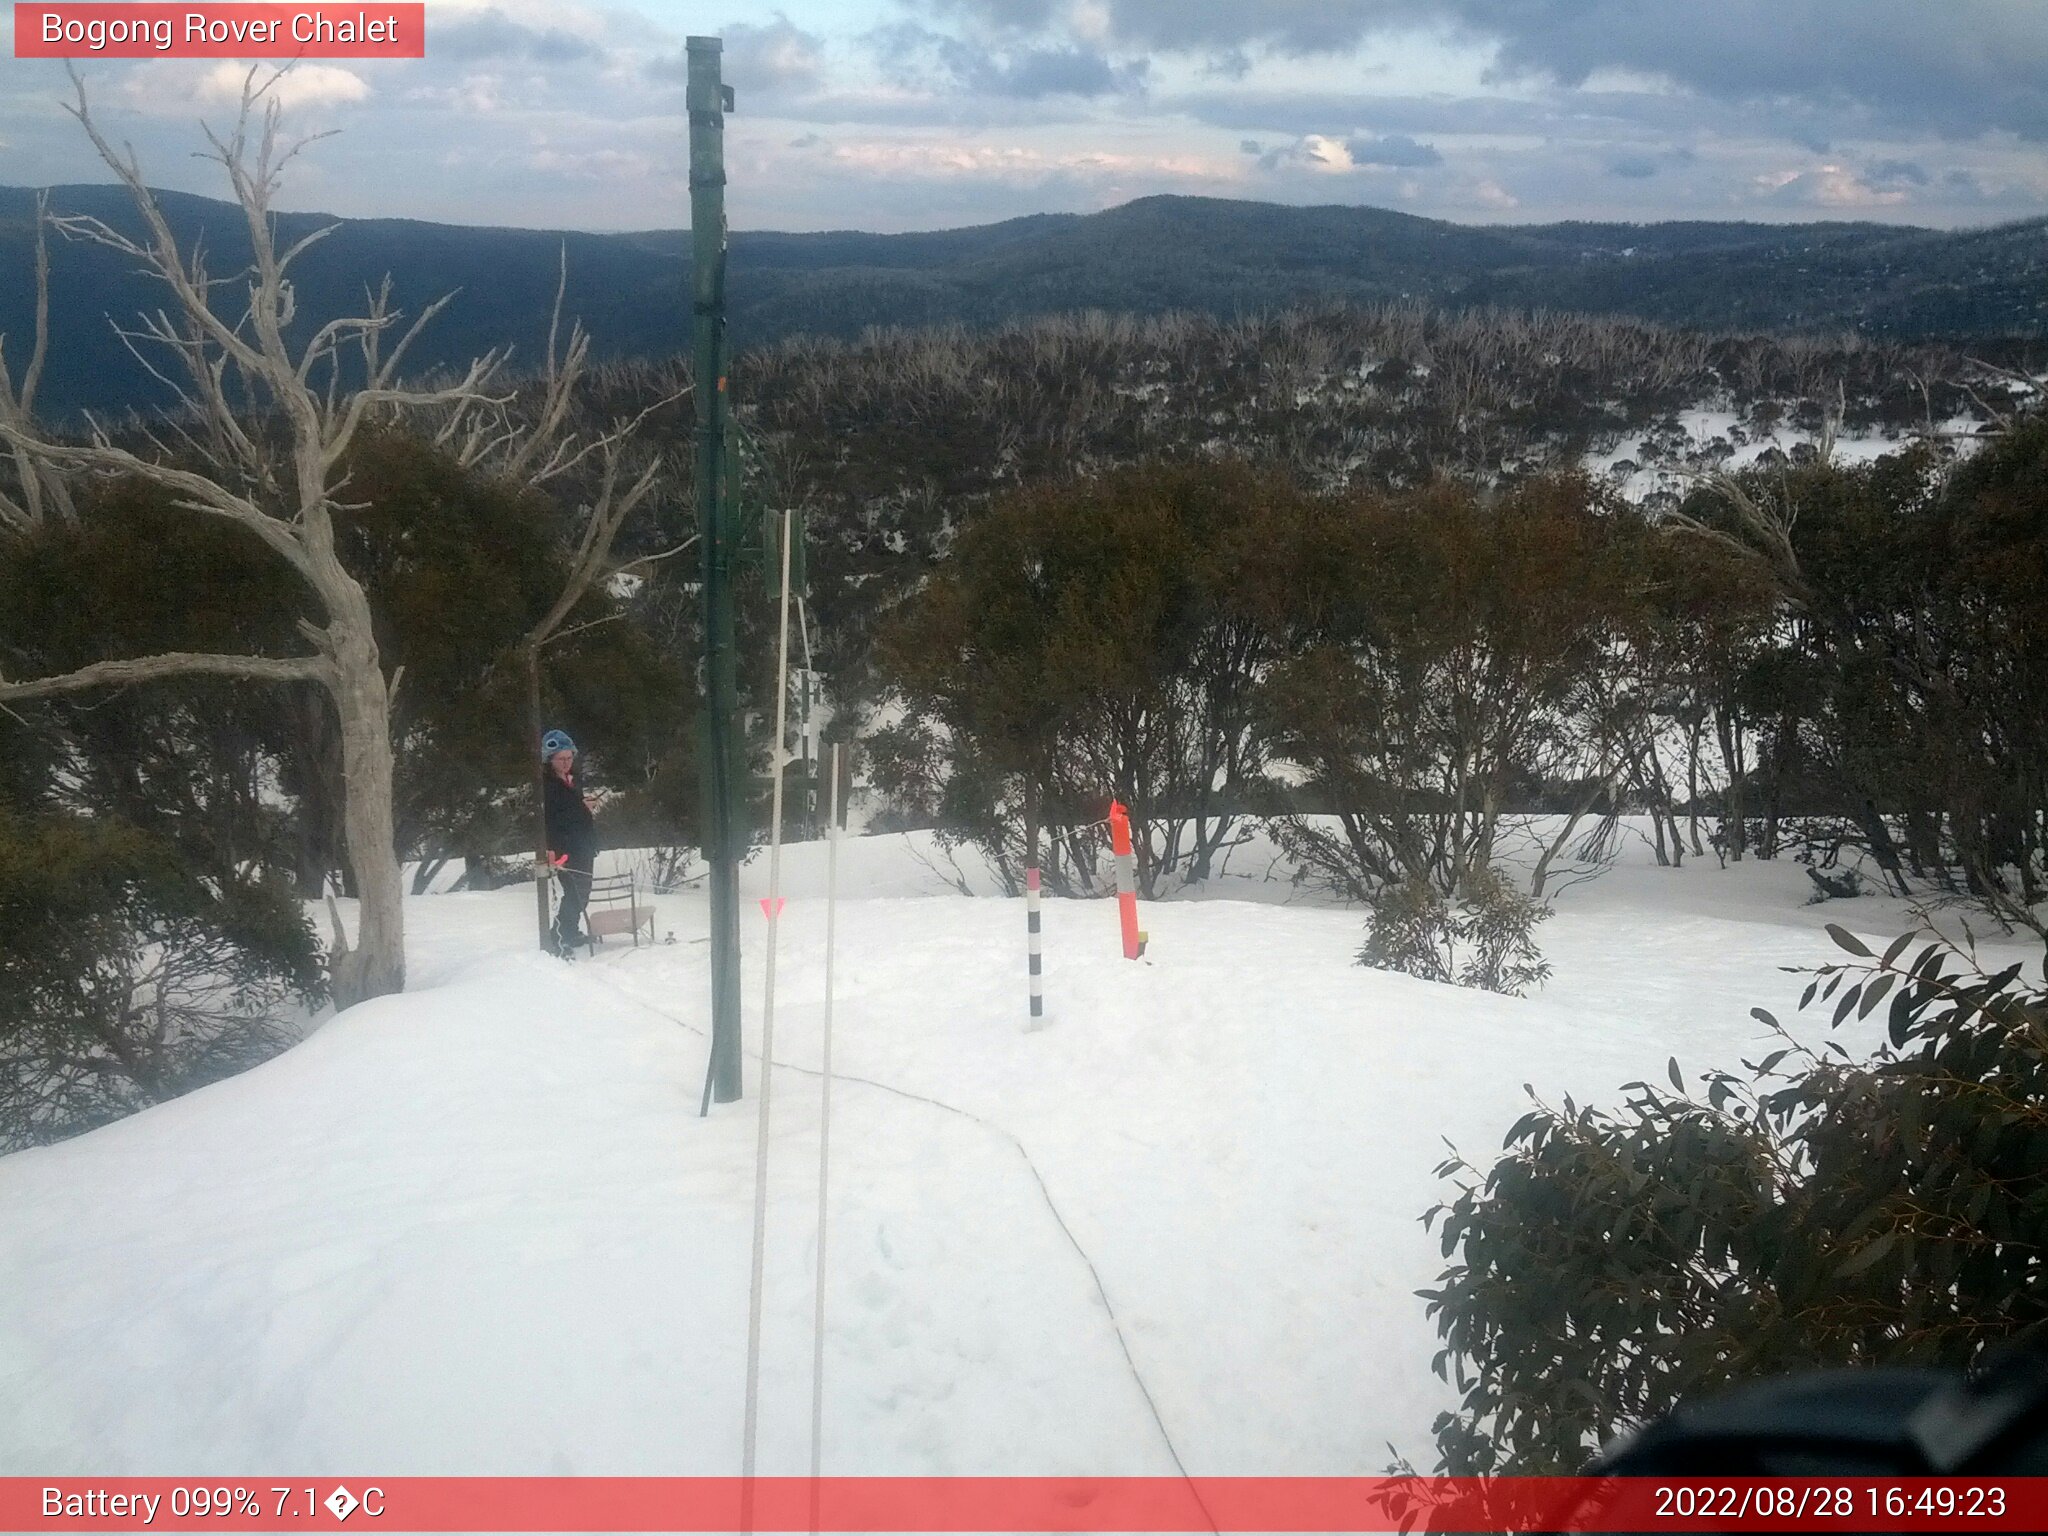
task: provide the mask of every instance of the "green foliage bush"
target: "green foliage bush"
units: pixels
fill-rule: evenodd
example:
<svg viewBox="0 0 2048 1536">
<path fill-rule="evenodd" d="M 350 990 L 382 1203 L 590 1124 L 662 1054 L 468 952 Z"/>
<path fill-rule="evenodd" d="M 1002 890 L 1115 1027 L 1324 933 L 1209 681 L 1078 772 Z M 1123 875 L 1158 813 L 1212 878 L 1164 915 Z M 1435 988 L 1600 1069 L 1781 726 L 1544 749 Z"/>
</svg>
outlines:
<svg viewBox="0 0 2048 1536">
<path fill-rule="evenodd" d="M 1441 1470 L 1452 1475 L 1574 1473 L 1604 1440 L 1689 1398 L 1767 1374 L 1827 1365 L 1971 1365 L 1990 1346 L 2048 1332 L 2048 991 L 2012 966 L 1991 974 L 1937 934 L 1914 954 L 1911 932 L 1879 955 L 1831 924 L 1850 961 L 1819 967 L 1800 1004 L 1832 1004 L 1832 1028 L 1888 1005 L 1888 1037 L 1864 1058 L 1832 1039 L 1819 1051 L 1796 1044 L 1766 1011 L 1753 1010 L 1785 1043 L 1738 1075 L 1709 1071 L 1703 1101 L 1688 1094 L 1676 1059 L 1668 1067 L 1673 1092 L 1636 1082 L 1622 1111 L 1539 1105 L 1508 1130 L 1505 1155 L 1484 1177 L 1456 1156 L 1438 1171 L 1461 1179 L 1462 1191 L 1427 1214 L 1453 1263 L 1426 1297 L 1443 1341 L 1436 1368 L 1463 1393 L 1460 1410 L 1439 1416 L 1435 1430 Z"/>
<path fill-rule="evenodd" d="M 0 804 L 0 1053 L 0 1151 L 64 1138 L 254 1065 L 289 1044 L 288 1010 L 319 1001 L 326 985 L 315 937 L 300 905 L 275 883 L 218 882 L 196 878 L 168 842 L 108 818 L 49 815 L 23 819 Z"/>
<path fill-rule="evenodd" d="M 1550 967 L 1533 944 L 1533 928 L 1550 915 L 1550 909 L 1514 886 L 1496 867 L 1472 871 L 1454 903 L 1421 875 L 1383 886 L 1369 903 L 1368 936 L 1357 958 L 1363 966 L 1399 971 L 1425 979 L 1520 996 L 1549 977 Z"/>
</svg>

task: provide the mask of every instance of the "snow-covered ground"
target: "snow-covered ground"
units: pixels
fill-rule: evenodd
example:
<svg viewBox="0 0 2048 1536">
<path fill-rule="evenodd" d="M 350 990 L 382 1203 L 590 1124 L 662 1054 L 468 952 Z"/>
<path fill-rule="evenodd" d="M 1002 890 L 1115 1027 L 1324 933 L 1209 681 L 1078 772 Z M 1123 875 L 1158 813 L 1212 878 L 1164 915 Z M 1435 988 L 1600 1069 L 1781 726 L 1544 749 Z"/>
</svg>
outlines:
<svg viewBox="0 0 2048 1536">
<path fill-rule="evenodd" d="M 1448 1139 L 1482 1167 L 1526 1103 L 1522 1088 L 1605 1103 L 1676 1056 L 1689 1074 L 1761 1049 L 1752 1004 L 1789 1016 L 1801 980 L 1778 969 L 1828 960 L 1827 919 L 1881 941 L 1907 922 L 1901 905 L 1872 899 L 1810 907 L 1797 865 L 1655 867 L 1638 843 L 1619 868 L 1564 892 L 1540 936 L 1556 976 L 1535 998 L 1510 1000 L 1358 968 L 1356 912 L 1279 900 L 1286 888 L 1230 879 L 1213 899 L 1149 906 L 1147 961 L 1121 960 L 1113 902 L 1047 903 L 1047 1028 L 1026 1031 L 1022 903 L 951 893 L 903 836 L 850 840 L 841 852 L 824 1468 L 837 1473 L 1166 1473 L 1236 1474 L 1372 1473 L 1395 1447 L 1428 1466 L 1430 1419 L 1452 1399 L 1428 1368 L 1436 1341 L 1416 1296 L 1443 1264 L 1417 1218 L 1443 1191 L 1432 1172 Z M 267 1066 L 69 1143 L 0 1158 L 0 1474 L 733 1473 L 739 1462 L 758 1066 L 747 1064 L 748 1098 L 699 1118 L 708 985 L 702 892 L 658 899 L 659 945 L 568 965 L 533 954 L 531 892 L 520 888 L 411 901 L 412 991 L 349 1011 Z M 807 1469 L 823 964 L 823 844 L 787 848 L 778 979 L 760 1469 Z M 750 1050 L 758 1041 L 766 924 L 748 902 L 744 977 Z M 766 886 L 761 857 L 743 871 L 749 898 Z"/>
<path fill-rule="evenodd" d="M 1679 432 L 1656 431 L 1629 433 L 1606 450 L 1585 455 L 1585 469 L 1615 482 L 1625 497 L 1638 501 L 1659 492 L 1683 493 L 1689 469 L 1711 468 L 1732 472 L 1751 467 L 1772 450 L 1789 458 L 1800 445 L 1816 445 L 1820 434 L 1783 423 L 1764 433 L 1732 410 L 1701 405 L 1675 413 Z M 1862 464 L 1903 450 L 1913 442 L 1911 434 L 1866 432 L 1836 435 L 1830 450 L 1835 463 Z M 1937 430 L 1968 447 L 1968 435 L 1981 424 L 1975 417 L 1959 416 L 1937 424 Z"/>
</svg>

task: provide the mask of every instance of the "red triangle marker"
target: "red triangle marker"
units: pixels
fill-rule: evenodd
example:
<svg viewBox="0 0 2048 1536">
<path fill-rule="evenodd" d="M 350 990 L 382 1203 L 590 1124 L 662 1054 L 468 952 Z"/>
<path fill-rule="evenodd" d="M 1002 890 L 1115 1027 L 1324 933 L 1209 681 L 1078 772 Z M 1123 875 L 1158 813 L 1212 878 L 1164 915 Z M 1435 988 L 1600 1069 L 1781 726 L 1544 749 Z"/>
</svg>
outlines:
<svg viewBox="0 0 2048 1536">
<path fill-rule="evenodd" d="M 780 915 L 786 904 L 786 898 L 777 897 L 773 898 L 761 898 L 760 904 L 765 916 L 772 920 Z"/>
</svg>

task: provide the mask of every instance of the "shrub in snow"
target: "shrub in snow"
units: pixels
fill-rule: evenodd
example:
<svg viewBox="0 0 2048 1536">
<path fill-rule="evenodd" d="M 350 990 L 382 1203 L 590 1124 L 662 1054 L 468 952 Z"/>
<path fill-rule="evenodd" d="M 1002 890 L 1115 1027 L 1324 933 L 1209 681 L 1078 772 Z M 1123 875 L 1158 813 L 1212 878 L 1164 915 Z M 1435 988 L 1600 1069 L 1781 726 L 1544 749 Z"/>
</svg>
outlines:
<svg viewBox="0 0 2048 1536">
<path fill-rule="evenodd" d="M 650 890 L 659 894 L 671 894 L 681 890 L 701 879 L 706 871 L 697 867 L 697 850 L 685 845 L 662 845 L 650 849 L 640 870 Z"/>
<path fill-rule="evenodd" d="M 1764 1009 L 1752 1010 L 1785 1044 L 1738 1075 L 1706 1072 L 1704 1102 L 1689 1095 L 1676 1059 L 1667 1066 L 1674 1093 L 1635 1082 L 1621 1111 L 1539 1105 L 1508 1130 L 1506 1155 L 1485 1175 L 1455 1156 L 1438 1170 L 1463 1188 L 1424 1218 L 1442 1222 L 1443 1254 L 1453 1262 L 1425 1297 L 1444 1343 L 1436 1368 L 1464 1394 L 1461 1408 L 1435 1422 L 1440 1470 L 1453 1475 L 1574 1473 L 1605 1440 L 1690 1398 L 1759 1376 L 1825 1364 L 1969 1366 L 2006 1341 L 2048 1338 L 2048 1298 L 2039 1249 L 2048 1225 L 2048 988 L 2020 982 L 2018 964 L 1991 975 L 1939 934 L 1913 955 L 1910 932 L 1877 956 L 1849 932 L 1828 928 L 1851 960 L 1818 968 L 1800 1003 L 1831 1002 L 1834 1026 L 1889 1003 L 1889 1041 L 1860 1061 L 1835 1040 L 1818 1052 L 1796 1044 Z"/>
<path fill-rule="evenodd" d="M 1359 963 L 1370 967 L 1400 971 L 1429 981 L 1450 982 L 1453 978 L 1453 919 L 1444 896 L 1424 879 L 1412 878 L 1383 887 L 1371 901 L 1367 941 L 1358 954 Z"/>
<path fill-rule="evenodd" d="M 50 816 L 28 821 L 0 812 L 0 1055 L 0 1152 L 64 1138 L 254 1065 L 291 1042 L 284 1012 L 294 996 L 310 1004 L 326 989 L 315 939 L 298 903 L 273 885 L 216 884 L 193 877 L 164 843 L 110 819 Z"/>
<path fill-rule="evenodd" d="M 1425 879 L 1417 877 L 1383 887 L 1371 900 L 1367 939 L 1358 956 L 1361 965 L 1400 971 L 1426 979 L 1519 996 L 1548 978 L 1551 969 L 1532 941 L 1532 929 L 1551 914 L 1549 908 L 1516 888 L 1496 867 L 1471 872 L 1454 904 Z"/>
</svg>

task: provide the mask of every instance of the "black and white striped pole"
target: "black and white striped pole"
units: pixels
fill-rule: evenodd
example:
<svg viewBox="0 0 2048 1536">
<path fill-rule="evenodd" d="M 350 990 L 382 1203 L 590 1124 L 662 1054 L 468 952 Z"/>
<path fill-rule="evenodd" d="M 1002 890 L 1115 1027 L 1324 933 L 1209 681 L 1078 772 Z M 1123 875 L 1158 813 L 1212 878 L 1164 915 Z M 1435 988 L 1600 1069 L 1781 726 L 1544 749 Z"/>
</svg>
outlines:
<svg viewBox="0 0 2048 1536">
<path fill-rule="evenodd" d="M 1029 984 L 1029 1029 L 1037 1029 L 1043 1024 L 1041 879 L 1039 863 L 1039 818 L 1035 787 L 1026 783 L 1026 884 Z"/>
<path fill-rule="evenodd" d="M 1041 939 L 1041 886 L 1039 869 L 1034 865 L 1026 870 L 1029 983 L 1029 1012 L 1032 1028 L 1040 1027 L 1043 1020 L 1042 960 Z"/>
</svg>

